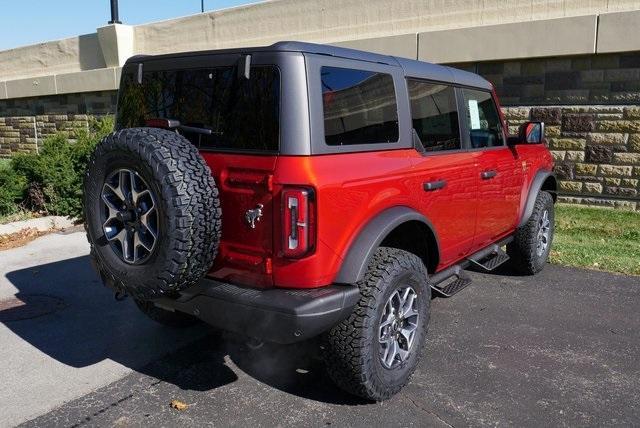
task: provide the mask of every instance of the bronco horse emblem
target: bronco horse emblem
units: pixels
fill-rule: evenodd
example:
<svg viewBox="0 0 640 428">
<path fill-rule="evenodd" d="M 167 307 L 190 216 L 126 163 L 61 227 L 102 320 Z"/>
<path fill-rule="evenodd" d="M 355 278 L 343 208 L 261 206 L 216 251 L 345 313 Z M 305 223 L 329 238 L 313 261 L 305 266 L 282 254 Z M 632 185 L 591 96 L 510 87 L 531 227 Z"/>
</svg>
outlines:
<svg viewBox="0 0 640 428">
<path fill-rule="evenodd" d="M 252 229 L 255 229 L 256 226 L 255 223 L 260 220 L 263 214 L 262 210 L 263 206 L 262 204 L 257 204 L 256 208 L 247 210 L 245 214 L 245 218 L 247 222 Z"/>
</svg>

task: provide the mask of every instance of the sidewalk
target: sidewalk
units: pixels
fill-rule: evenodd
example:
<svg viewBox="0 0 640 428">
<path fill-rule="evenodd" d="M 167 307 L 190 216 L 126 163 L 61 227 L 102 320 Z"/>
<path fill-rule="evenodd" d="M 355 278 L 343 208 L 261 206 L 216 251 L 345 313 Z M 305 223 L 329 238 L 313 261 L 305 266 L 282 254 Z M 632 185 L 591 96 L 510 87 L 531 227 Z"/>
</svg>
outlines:
<svg viewBox="0 0 640 428">
<path fill-rule="evenodd" d="M 207 332 L 204 326 L 186 330 L 173 330 L 162 327 L 145 318 L 137 309 L 132 301 L 116 302 L 112 293 L 101 285 L 89 262 L 87 241 L 84 233 L 59 234 L 53 233 L 37 239 L 22 247 L 0 252 L 0 306 L 4 301 L 4 314 L 20 315 L 20 311 L 39 310 L 28 306 L 43 305 L 48 301 L 55 302 L 54 312 L 35 318 L 0 323 L 0 426 L 12 426 L 43 414 L 63 404 L 111 383 L 169 352 L 187 344 Z M 7 309 L 6 304 L 20 305 L 21 300 L 28 304 Z"/>
</svg>

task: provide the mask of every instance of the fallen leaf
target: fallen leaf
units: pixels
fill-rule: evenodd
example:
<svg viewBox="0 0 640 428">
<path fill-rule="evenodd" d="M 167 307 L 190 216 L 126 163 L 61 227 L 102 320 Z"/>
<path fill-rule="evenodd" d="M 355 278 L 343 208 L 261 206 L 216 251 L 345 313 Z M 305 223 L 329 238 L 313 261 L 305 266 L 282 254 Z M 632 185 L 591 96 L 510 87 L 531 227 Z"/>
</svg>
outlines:
<svg viewBox="0 0 640 428">
<path fill-rule="evenodd" d="M 44 234 L 49 233 L 44 231 L 39 231 L 34 228 L 27 228 L 11 234 L 5 235 L 0 235 L 0 250 L 5 250 L 14 248 L 22 246 Z"/>
<path fill-rule="evenodd" d="M 179 411 L 183 411 L 187 409 L 188 407 L 189 406 L 185 403 L 181 401 L 177 400 L 173 400 L 170 402 L 170 406 L 175 409 Z"/>
</svg>

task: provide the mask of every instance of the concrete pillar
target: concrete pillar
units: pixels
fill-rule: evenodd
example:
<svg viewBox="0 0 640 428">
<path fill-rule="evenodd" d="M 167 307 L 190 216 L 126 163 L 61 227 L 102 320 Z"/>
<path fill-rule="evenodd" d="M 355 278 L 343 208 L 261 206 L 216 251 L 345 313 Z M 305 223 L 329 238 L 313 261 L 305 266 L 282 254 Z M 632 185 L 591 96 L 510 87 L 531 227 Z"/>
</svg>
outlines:
<svg viewBox="0 0 640 428">
<path fill-rule="evenodd" d="M 134 55 L 134 30 L 132 26 L 120 24 L 112 24 L 97 29 L 98 38 L 105 62 L 107 67 L 122 67 L 128 58 Z"/>
</svg>

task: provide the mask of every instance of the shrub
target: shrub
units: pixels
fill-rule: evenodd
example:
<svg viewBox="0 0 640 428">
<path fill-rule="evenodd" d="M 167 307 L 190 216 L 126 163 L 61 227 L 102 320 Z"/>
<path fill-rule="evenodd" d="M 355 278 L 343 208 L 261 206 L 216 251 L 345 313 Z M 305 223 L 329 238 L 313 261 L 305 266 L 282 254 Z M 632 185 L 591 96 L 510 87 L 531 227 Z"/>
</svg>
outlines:
<svg viewBox="0 0 640 428">
<path fill-rule="evenodd" d="M 88 160 L 97 143 L 113 129 L 113 120 L 110 117 L 92 121 L 89 130 L 79 130 L 73 135 L 75 141 L 70 141 L 67 135 L 61 133 L 46 139 L 39 154 L 32 153 L 15 155 L 11 162 L 11 168 L 16 175 L 24 178 L 20 192 L 23 199 L 30 197 L 34 199 L 23 204 L 31 208 L 39 209 L 43 206 L 46 213 L 58 215 L 63 215 L 80 218 L 82 211 L 82 182 Z"/>
<path fill-rule="evenodd" d="M 2 164 L 0 167 L 0 215 L 7 215 L 15 213 L 20 209 L 19 205 L 22 201 L 27 187 L 27 180 L 25 176 L 18 173 L 12 169 L 10 165 Z"/>
</svg>

